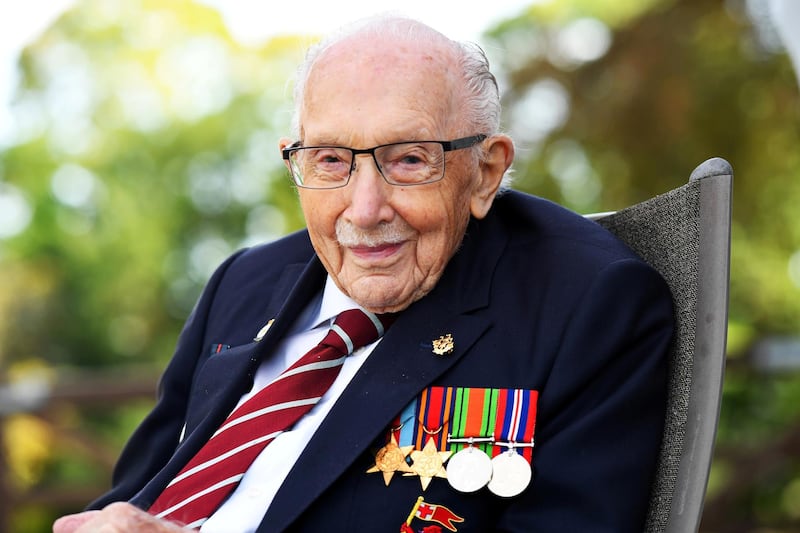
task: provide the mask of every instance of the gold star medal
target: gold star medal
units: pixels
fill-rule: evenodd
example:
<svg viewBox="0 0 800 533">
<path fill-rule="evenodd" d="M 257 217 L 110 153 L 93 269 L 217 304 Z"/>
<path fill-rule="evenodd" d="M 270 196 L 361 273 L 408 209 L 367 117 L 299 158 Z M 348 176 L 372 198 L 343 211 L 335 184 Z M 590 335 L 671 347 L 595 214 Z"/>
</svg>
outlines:
<svg viewBox="0 0 800 533">
<path fill-rule="evenodd" d="M 401 447 L 400 448 L 394 435 L 391 435 L 391 441 L 376 453 L 375 461 L 375 465 L 368 470 L 367 473 L 383 472 L 384 483 L 388 486 L 395 472 L 402 472 L 409 473 L 413 472 L 407 463 L 406 458 L 413 449 L 412 445 Z"/>
<path fill-rule="evenodd" d="M 452 452 L 450 451 L 438 451 L 433 439 L 429 438 L 425 446 L 422 451 L 416 450 L 410 453 L 413 461 L 411 468 L 412 472 L 420 477 L 421 484 L 423 491 L 426 490 L 433 477 L 437 477 L 446 478 L 447 476 L 444 464 Z"/>
</svg>

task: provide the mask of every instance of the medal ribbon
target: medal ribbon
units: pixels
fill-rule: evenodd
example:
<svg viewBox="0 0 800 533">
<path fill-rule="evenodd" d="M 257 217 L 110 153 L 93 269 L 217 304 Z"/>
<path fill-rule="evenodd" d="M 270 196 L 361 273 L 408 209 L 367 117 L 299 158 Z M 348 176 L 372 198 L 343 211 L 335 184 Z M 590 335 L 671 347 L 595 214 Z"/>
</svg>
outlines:
<svg viewBox="0 0 800 533">
<path fill-rule="evenodd" d="M 502 417 L 498 417 L 495 426 L 495 436 L 497 440 L 507 441 L 529 445 L 515 449 L 530 463 L 532 459 L 532 444 L 534 438 L 537 409 L 538 391 L 519 389 L 501 389 L 498 397 L 497 412 L 503 413 Z M 495 446 L 491 456 L 500 455 L 506 448 L 502 446 Z"/>
<path fill-rule="evenodd" d="M 457 388 L 452 428 L 453 438 L 466 438 L 491 437 L 496 424 L 498 389 L 476 388 Z M 492 443 L 476 443 L 475 446 L 485 452 L 490 453 Z M 452 443 L 450 448 L 456 452 L 470 445 L 467 443 Z"/>
<path fill-rule="evenodd" d="M 447 451 L 447 439 L 445 435 L 449 434 L 454 392 L 454 387 L 431 387 L 424 390 L 420 397 L 416 414 L 416 419 L 414 441 L 415 449 L 422 450 L 429 439 L 432 438 L 438 450 Z"/>
<path fill-rule="evenodd" d="M 534 390 L 451 387 L 430 387 L 404 409 L 399 418 L 402 426 L 395 434 L 400 447 L 411 445 L 420 451 L 431 436 L 440 451 L 451 450 L 455 452 L 467 447 L 469 443 L 448 443 L 446 435 L 451 434 L 455 438 L 485 438 L 493 436 L 496 441 L 525 444 L 515 449 L 530 463 L 532 459 L 532 443 L 534 438 L 537 409 L 538 392 Z M 474 443 L 475 447 L 492 456 L 498 455 L 508 448 L 490 443 Z M 432 435 L 437 430 L 441 425 L 441 430 Z"/>
<path fill-rule="evenodd" d="M 414 444 L 415 440 L 416 414 L 418 410 L 419 398 L 406 406 L 400 415 L 399 422 L 400 429 L 395 434 L 399 446 L 402 447 L 412 445 Z"/>
</svg>

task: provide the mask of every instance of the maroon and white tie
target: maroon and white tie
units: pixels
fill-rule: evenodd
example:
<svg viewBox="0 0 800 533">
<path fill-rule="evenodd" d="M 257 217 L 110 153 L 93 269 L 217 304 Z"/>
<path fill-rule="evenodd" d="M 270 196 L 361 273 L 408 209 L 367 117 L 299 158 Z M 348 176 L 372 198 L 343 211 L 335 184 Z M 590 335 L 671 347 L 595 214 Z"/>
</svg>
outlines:
<svg viewBox="0 0 800 533">
<path fill-rule="evenodd" d="M 347 355 L 381 337 L 391 320 L 359 309 L 352 309 L 340 313 L 323 340 L 265 387 L 233 411 L 208 441 L 178 474 L 151 506 L 148 512 L 158 517 L 184 524 L 191 528 L 199 528 L 235 488 L 253 461 L 270 442 L 293 425 L 315 405 L 335 380 Z"/>
</svg>

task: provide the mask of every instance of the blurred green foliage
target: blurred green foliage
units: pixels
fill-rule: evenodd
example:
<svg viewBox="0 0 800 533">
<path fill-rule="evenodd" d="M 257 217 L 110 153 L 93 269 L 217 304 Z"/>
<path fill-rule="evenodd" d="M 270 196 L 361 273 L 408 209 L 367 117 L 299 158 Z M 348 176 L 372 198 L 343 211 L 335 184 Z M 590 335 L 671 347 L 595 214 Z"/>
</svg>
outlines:
<svg viewBox="0 0 800 533">
<path fill-rule="evenodd" d="M 278 138 L 290 133 L 291 101 L 288 84 L 308 38 L 276 38 L 259 47 L 245 47 L 232 39 L 217 12 L 188 0 L 85 0 L 65 12 L 21 57 L 23 77 L 15 102 L 17 140 L 0 154 L 0 205 L 16 206 L 25 222 L 18 231 L 0 228 L 0 383 L 20 383 L 34 375 L 51 384 L 70 375 L 69 369 L 121 369 L 133 380 L 139 367 L 160 368 L 169 358 L 182 323 L 213 267 L 234 249 L 277 237 L 304 225 L 277 150 Z M 555 0 L 538 4 L 491 30 L 483 39 L 503 85 L 507 128 L 517 140 L 516 187 L 553 199 L 580 212 L 616 209 L 679 186 L 698 163 L 711 155 L 726 157 L 735 168 L 729 357 L 718 447 L 702 531 L 712 532 L 800 531 L 800 465 L 792 447 L 800 445 L 800 377 L 794 373 L 771 374 L 756 366 L 752 353 L 760 341 L 774 336 L 797 337 L 800 323 L 800 106 L 795 76 L 757 2 L 705 0 Z M 5 484 L 22 499 L 9 516 L 11 532 L 43 531 L 58 514 L 75 510 L 91 496 L 76 489 L 103 490 L 114 456 L 152 401 L 113 405 L 53 405 L 7 418 L 0 431 L 10 467 Z M 50 491 L 65 487 L 72 497 L 54 497 Z"/>
<path fill-rule="evenodd" d="M 234 249 L 279 236 L 304 225 L 278 153 L 278 139 L 289 131 L 291 110 L 286 81 L 303 55 L 303 38 L 277 38 L 258 48 L 243 48 L 230 37 L 218 12 L 186 0 L 106 2 L 87 0 L 62 15 L 38 40 L 27 47 L 21 59 L 22 83 L 15 100 L 18 140 L 0 153 L 0 193 L 30 206 L 31 218 L 25 230 L 0 241 L 0 383 L 17 381 L 36 373 L 51 381 L 66 374 L 65 368 L 162 367 L 171 355 L 180 327 L 213 268 Z M 108 468 L 127 436 L 152 403 L 145 406 L 54 406 L 46 409 L 47 418 L 11 418 L 4 429 L 12 467 L 7 482 L 12 488 L 50 501 L 49 488 L 92 487 L 96 491 L 108 485 Z M 42 531 L 34 516 L 43 515 L 45 522 L 85 504 L 91 496 L 79 491 L 59 508 L 25 505 L 13 513 L 12 531 Z M 54 445 L 48 454 L 32 453 L 44 435 Z M 83 440 L 64 435 L 64 429 L 86 435 Z"/>
</svg>

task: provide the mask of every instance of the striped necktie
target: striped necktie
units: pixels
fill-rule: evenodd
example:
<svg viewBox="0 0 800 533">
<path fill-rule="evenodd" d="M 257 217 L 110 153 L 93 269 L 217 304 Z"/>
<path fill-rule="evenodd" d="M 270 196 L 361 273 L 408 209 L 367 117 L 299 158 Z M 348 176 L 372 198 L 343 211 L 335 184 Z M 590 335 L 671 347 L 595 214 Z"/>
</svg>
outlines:
<svg viewBox="0 0 800 533">
<path fill-rule="evenodd" d="M 339 314 L 324 339 L 264 388 L 234 410 L 209 440 L 184 467 L 150 507 L 149 513 L 161 518 L 185 524 L 190 528 L 199 528 L 235 488 L 253 461 L 272 440 L 293 425 L 313 407 L 334 382 L 347 355 L 381 337 L 391 321 L 389 317 L 376 315 L 359 309 L 350 309 Z"/>
</svg>

